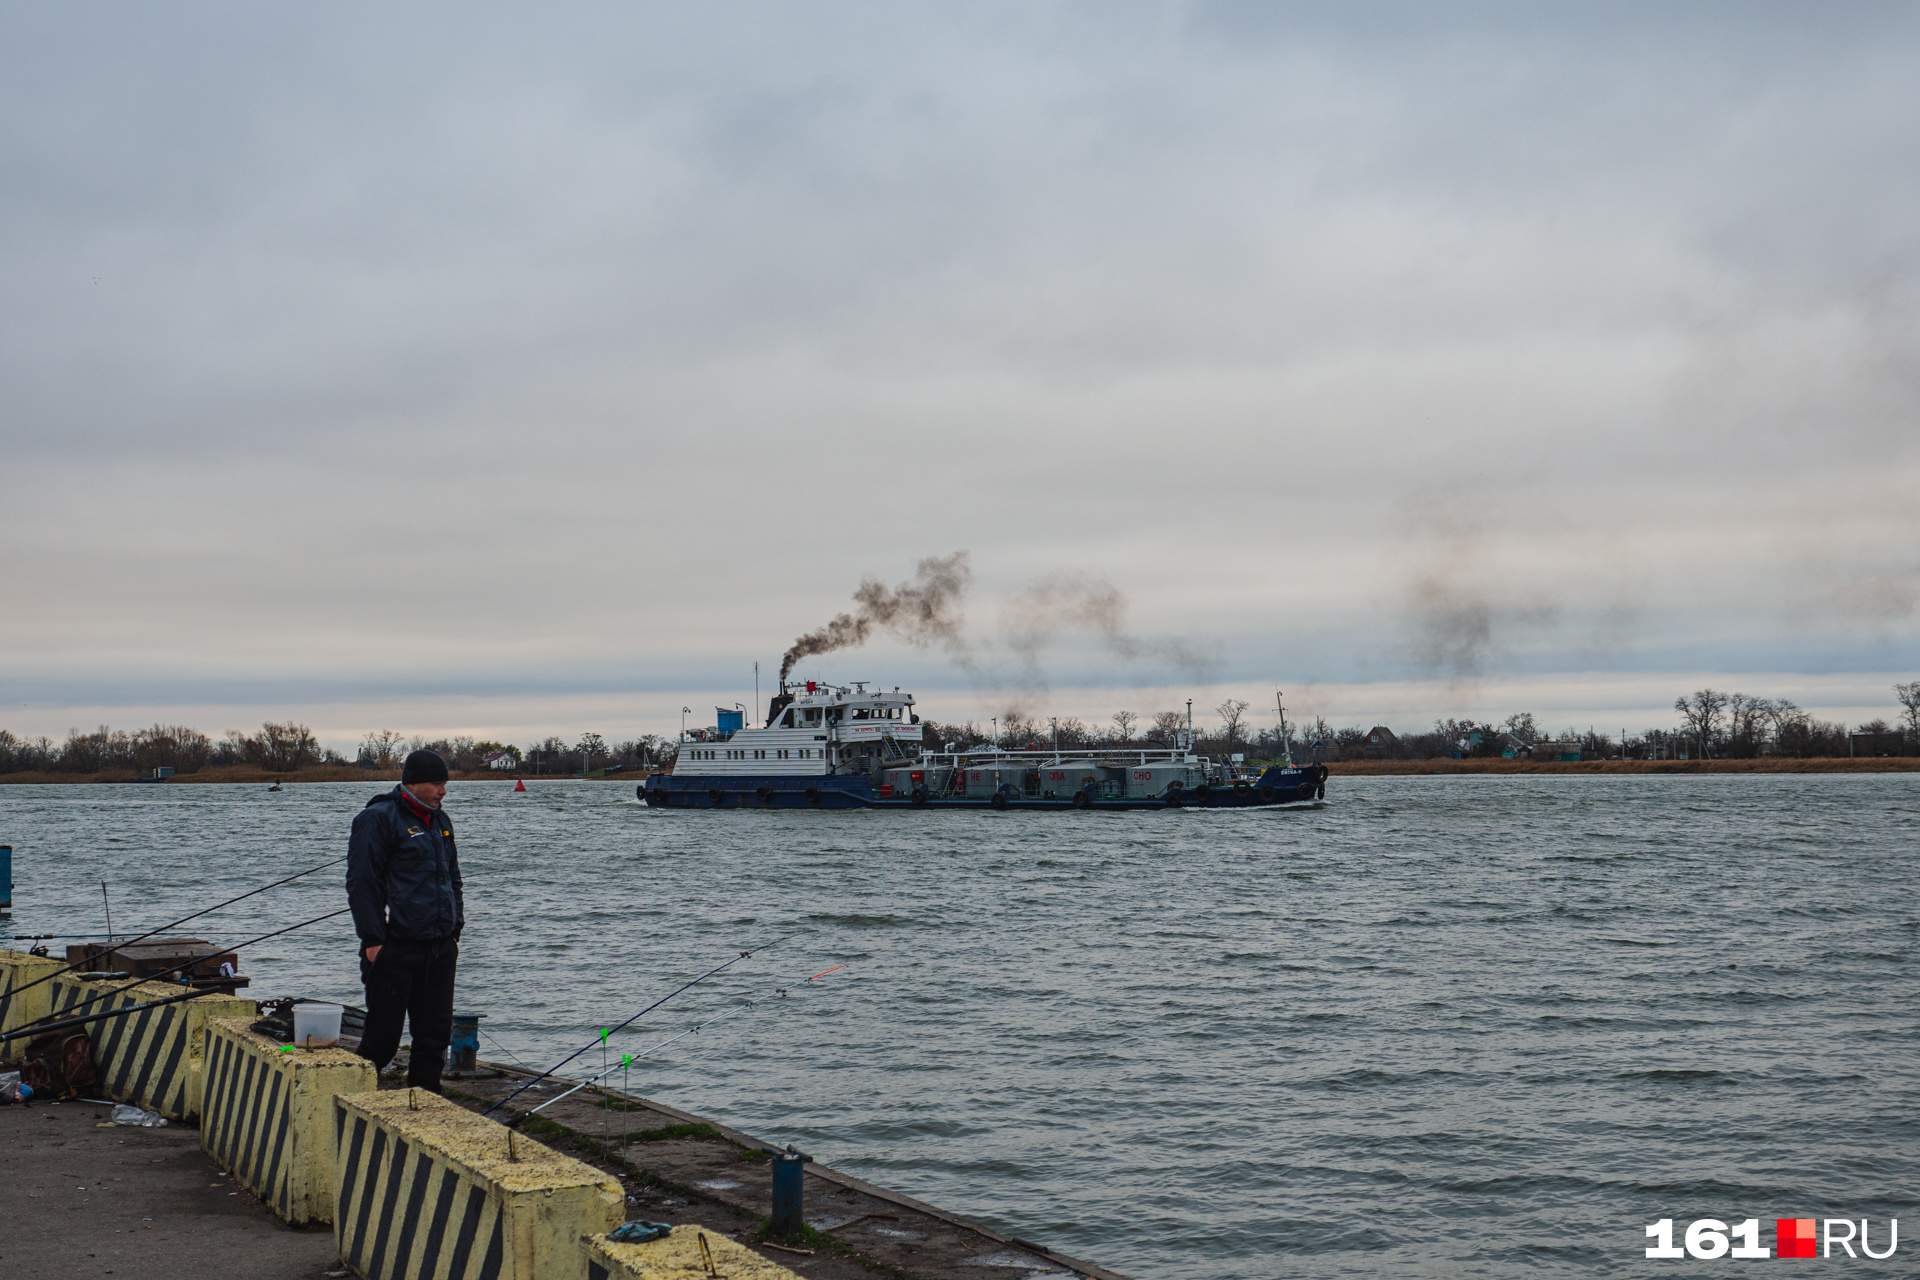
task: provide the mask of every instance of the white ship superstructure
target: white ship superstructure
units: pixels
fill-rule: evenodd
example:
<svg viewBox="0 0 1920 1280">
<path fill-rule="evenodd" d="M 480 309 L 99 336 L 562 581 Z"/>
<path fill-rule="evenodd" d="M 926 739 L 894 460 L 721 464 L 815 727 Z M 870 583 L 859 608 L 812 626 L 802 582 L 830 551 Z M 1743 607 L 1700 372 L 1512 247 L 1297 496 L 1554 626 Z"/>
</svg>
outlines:
<svg viewBox="0 0 1920 1280">
<path fill-rule="evenodd" d="M 687 777 L 730 777 L 868 775 L 875 767 L 918 759 L 922 733 L 911 693 L 867 691 L 865 681 L 838 687 L 809 682 L 774 697 L 765 726 L 745 726 L 743 712 L 718 709 L 717 727 L 684 733 L 675 775 Z"/>
</svg>

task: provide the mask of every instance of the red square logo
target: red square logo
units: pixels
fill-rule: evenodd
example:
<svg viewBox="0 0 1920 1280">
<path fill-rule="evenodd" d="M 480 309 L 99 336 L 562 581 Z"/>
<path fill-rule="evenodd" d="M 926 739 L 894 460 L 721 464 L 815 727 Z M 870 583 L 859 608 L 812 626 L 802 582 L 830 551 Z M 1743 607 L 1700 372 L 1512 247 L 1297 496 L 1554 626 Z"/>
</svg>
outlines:
<svg viewBox="0 0 1920 1280">
<path fill-rule="evenodd" d="M 1799 1219 L 1776 1219 L 1776 1256 L 1782 1258 L 1812 1258 L 1817 1256 L 1816 1251 L 1815 1218 Z"/>
</svg>

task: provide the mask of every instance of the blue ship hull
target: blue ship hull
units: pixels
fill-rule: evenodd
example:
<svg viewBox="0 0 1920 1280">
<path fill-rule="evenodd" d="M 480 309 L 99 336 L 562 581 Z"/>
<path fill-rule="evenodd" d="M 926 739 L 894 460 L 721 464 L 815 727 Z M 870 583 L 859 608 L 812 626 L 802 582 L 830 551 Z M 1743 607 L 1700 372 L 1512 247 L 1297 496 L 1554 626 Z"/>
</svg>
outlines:
<svg viewBox="0 0 1920 1280">
<path fill-rule="evenodd" d="M 821 776 L 817 775 L 702 776 L 650 775 L 637 789 L 638 797 L 650 806 L 708 809 L 880 809 L 1129 810 L 1182 808 L 1271 808 L 1319 802 L 1325 795 L 1326 767 L 1310 765 L 1294 768 L 1269 768 L 1257 778 L 1234 783 L 1173 789 L 1163 796 L 1150 798 L 1101 798 L 1086 792 L 1065 798 L 1031 797 L 1008 791 L 992 796 L 878 797 L 866 775 Z"/>
</svg>

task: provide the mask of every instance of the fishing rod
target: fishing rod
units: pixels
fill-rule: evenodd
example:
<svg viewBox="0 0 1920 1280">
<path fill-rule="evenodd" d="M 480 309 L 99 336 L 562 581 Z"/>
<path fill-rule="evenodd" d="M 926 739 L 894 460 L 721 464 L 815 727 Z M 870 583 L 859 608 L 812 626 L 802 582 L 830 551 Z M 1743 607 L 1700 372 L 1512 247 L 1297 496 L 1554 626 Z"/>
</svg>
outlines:
<svg viewBox="0 0 1920 1280">
<path fill-rule="evenodd" d="M 630 1069 L 631 1063 L 734 1014 L 744 1011 L 769 998 L 786 997 L 789 987 L 776 987 L 766 994 L 757 996 L 664 1040 L 637 1054 L 623 1056 L 625 1061 L 581 1082 L 571 1089 L 530 1109 L 520 1119 L 533 1115 L 617 1072 Z M 846 968 L 842 965 L 803 979 L 801 985 Z"/>
<path fill-rule="evenodd" d="M 680 986 L 615 1027 L 603 1030 L 597 1040 L 587 1044 L 483 1111 L 482 1115 L 490 1114 L 535 1084 L 551 1075 L 599 1043 L 604 1043 L 613 1033 L 623 1030 L 637 1020 L 688 989 L 743 960 L 750 958 L 756 952 L 748 950 Z M 759 949 L 763 951 L 789 939 L 801 931 L 771 941 Z"/>
<path fill-rule="evenodd" d="M 182 924 L 284 884 L 346 861 L 348 857 L 344 856 L 284 878 L 183 917 L 171 923 L 114 946 L 110 937 L 110 950 L 102 955 L 71 963 L 64 967 L 17 988 L 10 988 L 5 994 L 16 994 L 99 960 L 104 960 L 120 950 L 175 928 Z"/>
<path fill-rule="evenodd" d="M 136 979 L 120 987 L 101 993 L 30 1022 L 22 1024 L 19 1030 L 6 1036 L 0 1036 L 0 1041 L 13 1038 L 20 1032 L 117 995 L 134 987 L 159 980 L 179 971 L 207 961 L 208 955 L 201 955 L 171 967 Z M 348 913 L 350 906 L 246 941 L 224 949 L 229 952 Z M 191 994 L 204 994 L 196 988 Z M 131 1012 L 131 1008 L 119 1012 Z"/>
<path fill-rule="evenodd" d="M 179 1002 L 194 998 L 204 993 L 197 990 L 188 990 L 181 993 L 116 1010 L 97 1013 L 46 1025 L 29 1024 L 13 1031 L 0 1035 L 0 1043 L 31 1035 L 37 1036 Z"/>
</svg>

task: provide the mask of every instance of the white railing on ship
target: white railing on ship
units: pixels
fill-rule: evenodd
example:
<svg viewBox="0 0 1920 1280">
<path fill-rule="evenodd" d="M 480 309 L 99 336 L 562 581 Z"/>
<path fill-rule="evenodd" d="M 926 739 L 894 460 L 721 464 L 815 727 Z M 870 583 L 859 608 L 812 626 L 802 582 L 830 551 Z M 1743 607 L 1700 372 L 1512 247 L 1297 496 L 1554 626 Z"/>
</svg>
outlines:
<svg viewBox="0 0 1920 1280">
<path fill-rule="evenodd" d="M 923 762 L 958 766 L 959 762 L 1026 764 L 1073 763 L 1122 765 L 1185 764 L 1209 764 L 1211 758 L 1176 750 L 1106 750 L 1095 748 L 1071 748 L 1060 750 L 1020 751 L 989 749 L 948 752 L 925 752 L 920 758 Z"/>
</svg>

